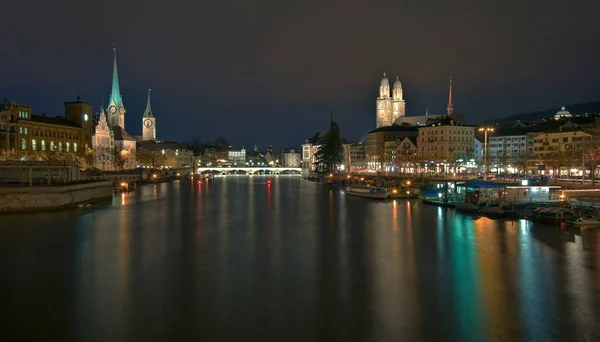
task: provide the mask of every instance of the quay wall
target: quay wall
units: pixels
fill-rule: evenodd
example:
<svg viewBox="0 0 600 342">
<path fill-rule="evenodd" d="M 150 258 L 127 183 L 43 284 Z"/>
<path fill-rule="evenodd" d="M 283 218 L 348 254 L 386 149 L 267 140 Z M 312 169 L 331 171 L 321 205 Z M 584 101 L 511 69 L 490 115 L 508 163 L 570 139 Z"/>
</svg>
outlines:
<svg viewBox="0 0 600 342">
<path fill-rule="evenodd" d="M 89 203 L 109 198 L 113 196 L 113 186 L 111 181 L 102 181 L 78 184 L 59 186 L 8 187 L 0 187 L 0 213 L 8 213 L 25 212 L 49 210 L 73 207 L 79 204 Z"/>
</svg>

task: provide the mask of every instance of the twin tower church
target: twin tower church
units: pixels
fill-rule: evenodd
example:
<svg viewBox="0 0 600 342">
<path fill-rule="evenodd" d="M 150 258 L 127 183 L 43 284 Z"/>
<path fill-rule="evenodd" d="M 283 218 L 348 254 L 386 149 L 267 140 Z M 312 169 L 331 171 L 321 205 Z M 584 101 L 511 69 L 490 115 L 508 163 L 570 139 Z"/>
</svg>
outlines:
<svg viewBox="0 0 600 342">
<path fill-rule="evenodd" d="M 142 117 L 142 136 L 134 138 L 125 130 L 125 115 L 127 112 L 125 108 L 120 90 L 117 65 L 116 48 L 114 48 L 114 53 L 112 87 L 111 94 L 107 108 L 101 107 L 97 123 L 94 134 L 92 138 L 92 146 L 94 151 L 96 167 L 103 170 L 108 170 L 112 169 L 116 166 L 114 159 L 115 151 L 120 151 L 122 154 L 131 156 L 126 163 L 125 168 L 131 168 L 135 167 L 135 153 L 137 141 L 156 141 L 156 120 L 151 105 L 151 95 L 149 89 L 146 108 Z"/>
</svg>

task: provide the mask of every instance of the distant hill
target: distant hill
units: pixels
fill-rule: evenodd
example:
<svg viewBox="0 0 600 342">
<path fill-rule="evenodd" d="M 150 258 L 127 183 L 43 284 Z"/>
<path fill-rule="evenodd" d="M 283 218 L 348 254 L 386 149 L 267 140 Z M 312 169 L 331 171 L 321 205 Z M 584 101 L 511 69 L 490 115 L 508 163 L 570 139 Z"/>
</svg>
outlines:
<svg viewBox="0 0 600 342">
<path fill-rule="evenodd" d="M 529 122 L 537 120 L 553 118 L 556 113 L 560 110 L 560 106 L 542 111 L 525 113 L 517 114 L 502 118 L 496 119 L 495 123 L 506 124 L 514 122 L 518 120 L 524 122 Z M 565 106 L 568 111 L 573 115 L 592 114 L 596 114 L 600 113 L 600 101 L 576 104 L 574 104 Z"/>
</svg>

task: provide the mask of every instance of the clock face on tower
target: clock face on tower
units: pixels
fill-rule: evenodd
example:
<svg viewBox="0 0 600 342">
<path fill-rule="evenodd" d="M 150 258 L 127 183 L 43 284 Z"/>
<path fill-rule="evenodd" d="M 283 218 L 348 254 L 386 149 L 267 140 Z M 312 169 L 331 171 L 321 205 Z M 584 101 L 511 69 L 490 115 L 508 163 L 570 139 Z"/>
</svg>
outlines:
<svg viewBox="0 0 600 342">
<path fill-rule="evenodd" d="M 148 119 L 147 118 L 144 122 L 144 126 L 147 128 L 150 128 L 152 125 L 152 121 Z"/>
<path fill-rule="evenodd" d="M 124 113 L 124 108 L 122 107 L 119 108 L 119 112 L 122 116 Z"/>
<path fill-rule="evenodd" d="M 113 105 L 112 104 L 109 108 L 109 112 L 112 114 L 116 113 L 116 107 Z"/>
</svg>

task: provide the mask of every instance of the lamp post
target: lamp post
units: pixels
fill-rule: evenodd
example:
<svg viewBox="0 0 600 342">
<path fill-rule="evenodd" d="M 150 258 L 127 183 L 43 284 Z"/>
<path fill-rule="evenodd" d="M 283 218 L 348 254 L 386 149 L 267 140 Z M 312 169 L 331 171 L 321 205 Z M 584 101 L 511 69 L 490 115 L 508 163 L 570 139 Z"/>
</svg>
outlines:
<svg viewBox="0 0 600 342">
<path fill-rule="evenodd" d="M 484 180 L 487 180 L 488 170 L 487 159 L 488 153 L 487 148 L 488 132 L 493 132 L 495 128 L 486 127 L 482 127 L 478 130 L 484 132 Z"/>
</svg>

